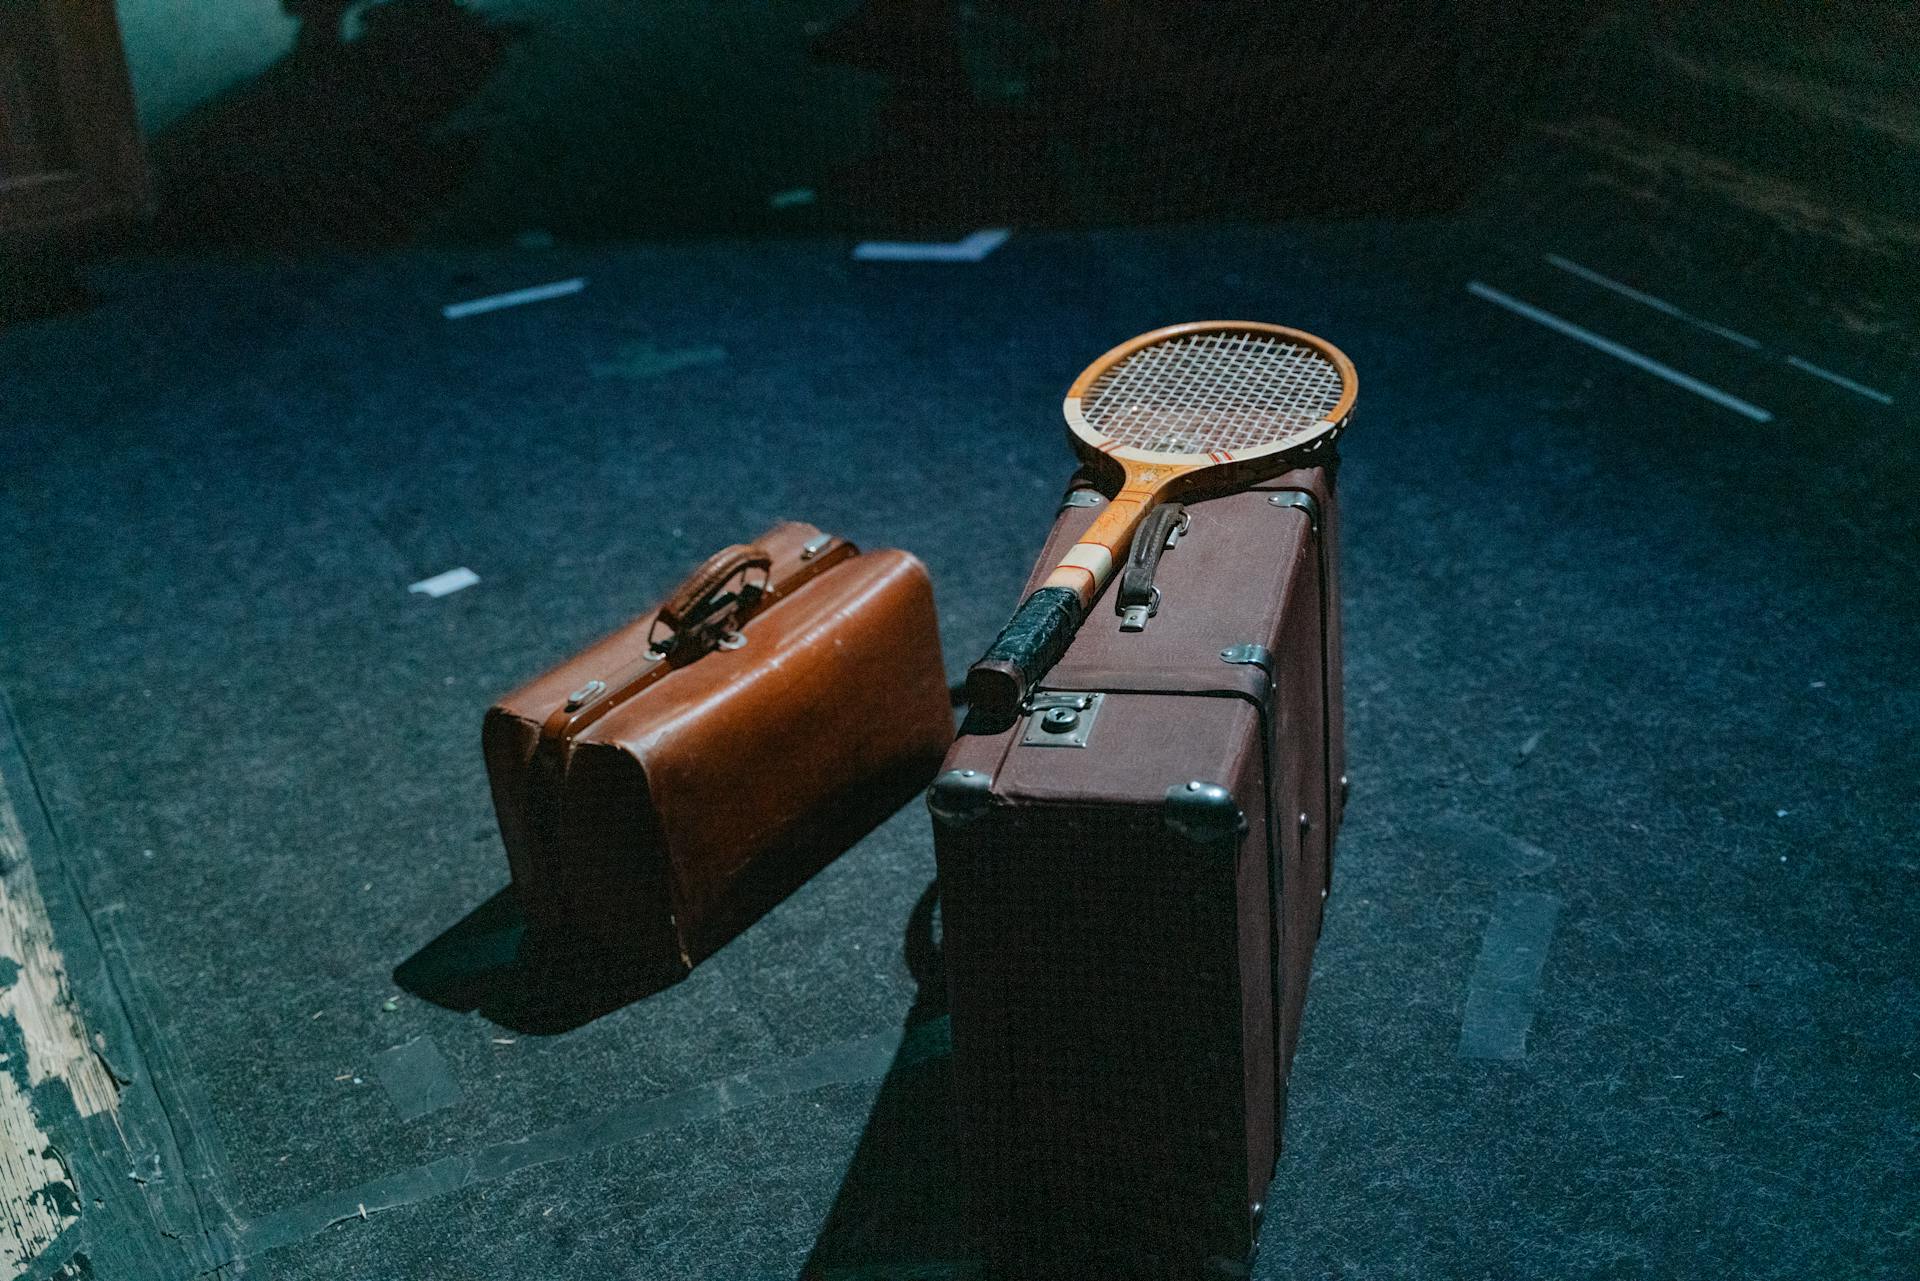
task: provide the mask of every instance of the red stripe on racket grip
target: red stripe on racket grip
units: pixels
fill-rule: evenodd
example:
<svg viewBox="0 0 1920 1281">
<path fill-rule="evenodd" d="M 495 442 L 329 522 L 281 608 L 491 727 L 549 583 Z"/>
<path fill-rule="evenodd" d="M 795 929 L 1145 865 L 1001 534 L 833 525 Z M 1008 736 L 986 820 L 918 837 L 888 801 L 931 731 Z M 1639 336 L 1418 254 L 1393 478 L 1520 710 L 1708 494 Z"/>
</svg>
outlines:
<svg viewBox="0 0 1920 1281">
<path fill-rule="evenodd" d="M 1093 572 L 1084 566 L 1073 564 L 1063 564 L 1056 567 L 1042 585 L 1065 585 L 1053 583 L 1053 579 L 1063 573 L 1076 572 L 1085 578 L 1087 585 L 1083 588 L 1072 588 L 1082 601 L 1083 606 L 1090 605 L 1100 586 L 1099 580 Z"/>
</svg>

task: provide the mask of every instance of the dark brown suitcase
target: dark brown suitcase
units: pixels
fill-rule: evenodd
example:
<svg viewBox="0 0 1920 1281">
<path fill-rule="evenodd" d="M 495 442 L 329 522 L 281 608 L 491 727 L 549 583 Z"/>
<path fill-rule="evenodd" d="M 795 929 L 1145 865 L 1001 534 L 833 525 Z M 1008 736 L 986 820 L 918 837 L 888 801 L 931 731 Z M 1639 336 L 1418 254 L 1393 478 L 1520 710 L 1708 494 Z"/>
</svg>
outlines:
<svg viewBox="0 0 1920 1281">
<path fill-rule="evenodd" d="M 1187 505 L 1188 527 L 1157 565 L 1158 609 L 1140 632 L 1123 631 L 1110 588 L 1010 730 L 960 734 L 929 794 L 940 879 L 958 1127 L 977 1229 L 998 1277 L 1246 1276 L 1278 1147 L 1286 1090 L 1344 797 L 1333 471 L 1294 470 L 1250 490 Z M 1097 493 L 1071 491 L 1035 572 L 1052 567 L 1099 511 Z"/>
<path fill-rule="evenodd" d="M 482 739 L 492 794 L 535 962 L 619 966 L 624 981 L 655 987 L 683 976 L 918 793 L 932 776 L 954 730 L 930 583 L 921 562 L 901 550 L 868 551 L 799 522 L 783 522 L 749 544 L 723 550 L 695 571 L 662 605 L 498 701 L 485 716 Z"/>
</svg>

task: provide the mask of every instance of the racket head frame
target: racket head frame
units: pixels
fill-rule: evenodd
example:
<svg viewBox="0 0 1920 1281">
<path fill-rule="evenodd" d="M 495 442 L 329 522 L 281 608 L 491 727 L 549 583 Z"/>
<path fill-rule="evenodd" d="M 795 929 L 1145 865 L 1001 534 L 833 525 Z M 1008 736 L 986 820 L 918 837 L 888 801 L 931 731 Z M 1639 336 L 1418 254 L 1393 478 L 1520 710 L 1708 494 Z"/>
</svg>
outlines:
<svg viewBox="0 0 1920 1281">
<path fill-rule="evenodd" d="M 1150 485 L 1167 497 L 1202 490 L 1229 490 L 1296 466 L 1313 464 L 1330 449 L 1349 423 L 1358 392 L 1357 374 L 1351 360 L 1330 342 L 1304 331 L 1262 321 L 1206 320 L 1166 326 L 1128 339 L 1093 361 L 1072 383 L 1062 403 L 1072 445 L 1104 485 L 1122 488 Z M 1087 420 L 1084 399 L 1099 378 L 1141 350 L 1182 337 L 1233 332 L 1263 334 L 1318 354 L 1334 367 L 1343 385 L 1340 399 L 1310 432 L 1297 432 L 1271 443 L 1226 451 L 1198 452 L 1162 452 L 1115 444 Z"/>
</svg>

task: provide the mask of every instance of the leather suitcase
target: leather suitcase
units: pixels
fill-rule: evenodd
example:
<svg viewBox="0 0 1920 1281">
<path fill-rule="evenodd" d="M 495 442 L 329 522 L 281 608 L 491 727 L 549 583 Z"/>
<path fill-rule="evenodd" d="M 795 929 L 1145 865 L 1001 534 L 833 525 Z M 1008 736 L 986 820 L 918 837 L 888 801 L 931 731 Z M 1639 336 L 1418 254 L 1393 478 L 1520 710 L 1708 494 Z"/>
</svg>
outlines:
<svg viewBox="0 0 1920 1281">
<path fill-rule="evenodd" d="M 527 959 L 611 964 L 649 988 L 677 980 L 917 794 L 932 776 L 953 735 L 953 715 L 940 650 L 930 582 L 920 561 L 902 551 L 865 552 L 810 525 L 787 521 L 750 544 L 725 549 L 703 564 L 665 603 L 497 702 L 485 716 L 482 744 L 497 815 L 528 932 Z"/>
<path fill-rule="evenodd" d="M 1246 1276 L 1279 1143 L 1287 1086 L 1345 793 L 1333 470 L 1292 471 L 1249 490 L 1187 505 L 1187 528 L 1157 564 L 1157 609 L 1139 632 L 1122 630 L 1111 586 L 1010 729 L 984 734 L 964 726 L 929 794 L 940 879 L 958 1123 L 975 1224 L 998 1277 Z M 1095 516 L 1103 499 L 1085 487 L 1070 491 L 1034 575 L 1053 566 Z"/>
</svg>

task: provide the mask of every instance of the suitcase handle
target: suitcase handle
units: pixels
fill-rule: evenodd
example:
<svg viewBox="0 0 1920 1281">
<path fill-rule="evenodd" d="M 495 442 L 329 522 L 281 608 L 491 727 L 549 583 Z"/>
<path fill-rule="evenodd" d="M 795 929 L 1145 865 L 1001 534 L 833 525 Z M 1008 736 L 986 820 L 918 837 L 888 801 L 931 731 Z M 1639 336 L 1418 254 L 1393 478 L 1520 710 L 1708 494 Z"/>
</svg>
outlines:
<svg viewBox="0 0 1920 1281">
<path fill-rule="evenodd" d="M 1122 618 L 1121 631 L 1139 631 L 1144 629 L 1147 619 L 1158 612 L 1160 593 L 1154 582 L 1160 558 L 1187 529 L 1190 519 L 1183 504 L 1167 503 L 1155 508 L 1142 522 L 1131 543 L 1127 562 L 1119 575 L 1114 609 Z"/>
<path fill-rule="evenodd" d="M 659 612 L 659 619 L 672 632 L 684 632 L 688 624 L 697 624 L 731 601 L 721 591 L 737 577 L 742 583 L 732 597 L 745 607 L 751 607 L 765 591 L 774 570 L 774 558 L 755 544 L 734 544 L 714 553 L 667 597 Z M 747 578 L 747 571 L 760 569 L 760 582 L 756 584 Z"/>
<path fill-rule="evenodd" d="M 649 629 L 647 654 L 614 675 L 586 682 L 545 720 L 541 733 L 542 743 L 567 740 L 611 709 L 666 674 L 668 670 L 716 647 L 737 648 L 741 642 L 737 629 L 759 608 L 858 552 L 849 542 L 834 540 L 832 546 L 810 554 L 805 548 L 801 558 L 812 561 L 805 569 L 790 576 L 781 593 L 771 588 L 771 555 L 758 544 L 737 544 L 718 551 L 693 571 L 657 610 Z"/>
</svg>

